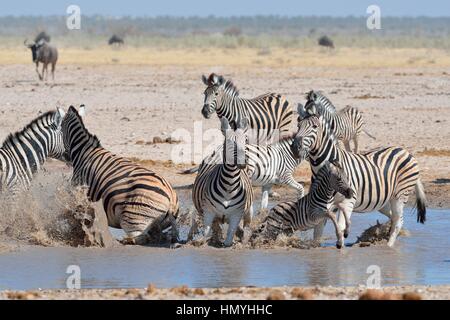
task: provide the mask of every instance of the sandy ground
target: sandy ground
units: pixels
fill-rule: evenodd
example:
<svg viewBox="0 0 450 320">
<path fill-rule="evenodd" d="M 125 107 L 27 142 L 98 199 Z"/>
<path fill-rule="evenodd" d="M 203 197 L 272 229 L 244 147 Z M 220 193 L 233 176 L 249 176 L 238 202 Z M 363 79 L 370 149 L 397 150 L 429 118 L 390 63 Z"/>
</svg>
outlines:
<svg viewBox="0 0 450 320">
<path fill-rule="evenodd" d="M 165 289 L 155 288 L 152 284 L 145 289 L 108 289 L 104 290 L 94 289 L 66 290 L 8 291 L 0 292 L 0 299 L 18 299 L 22 300 L 41 299 L 95 299 L 146 299 L 168 299 L 172 300 L 181 299 L 222 299 L 245 300 L 249 299 L 266 300 L 285 300 L 289 299 L 310 300 L 353 300 L 357 299 L 364 300 L 423 300 L 450 299 L 450 286 L 446 285 L 440 286 L 407 286 L 387 287 L 377 290 L 360 287 L 285 287 L 264 288 L 244 287 L 214 289 L 210 288 L 196 288 L 180 287 Z"/>
</svg>

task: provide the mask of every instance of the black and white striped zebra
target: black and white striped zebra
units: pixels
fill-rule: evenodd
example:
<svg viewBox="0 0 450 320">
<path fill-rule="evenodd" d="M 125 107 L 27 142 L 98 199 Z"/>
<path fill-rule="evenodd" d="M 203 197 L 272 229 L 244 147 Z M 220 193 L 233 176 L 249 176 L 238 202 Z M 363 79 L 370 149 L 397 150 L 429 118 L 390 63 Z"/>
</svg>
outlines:
<svg viewBox="0 0 450 320">
<path fill-rule="evenodd" d="M 238 91 L 231 80 L 226 80 L 221 76 L 212 73 L 208 78 L 203 75 L 202 78 L 203 82 L 207 87 L 204 93 L 205 97 L 201 115 L 208 119 L 215 111 L 219 118 L 225 117 L 230 122 L 236 122 L 244 118 L 249 119 L 249 142 L 261 144 L 275 142 L 291 131 L 293 112 L 292 107 L 283 95 L 272 93 L 265 94 L 252 99 L 241 98 Z"/>
<path fill-rule="evenodd" d="M 418 222 L 424 223 L 426 216 L 426 200 L 422 184 L 419 175 L 418 161 L 407 151 L 399 147 L 385 147 L 361 154 L 355 154 L 341 149 L 327 123 L 315 116 L 310 116 L 298 122 L 298 131 L 292 145 L 293 153 L 301 159 L 309 158 L 314 180 L 321 167 L 328 161 L 339 161 L 349 178 L 355 194 L 350 200 L 338 195 L 335 198 L 335 205 L 344 214 L 339 219 L 340 226 L 344 231 L 344 238 L 348 235 L 350 228 L 350 219 L 352 212 L 368 212 L 377 210 L 389 217 L 392 223 L 388 245 L 392 247 L 403 224 L 403 210 L 411 191 L 415 188 L 416 193 L 417 217 Z M 323 224 L 315 229 L 316 233 L 320 235 Z M 343 237 L 338 241 L 338 245 L 343 245 Z"/>
<path fill-rule="evenodd" d="M 151 234 L 161 235 L 165 229 L 172 228 L 172 240 L 177 240 L 177 232 L 175 223 L 178 213 L 178 198 L 172 187 L 165 179 L 154 172 L 135 163 L 130 160 L 116 155 L 103 148 L 98 138 L 90 133 L 85 127 L 81 116 L 84 112 L 84 106 L 80 106 L 80 114 L 75 109 L 72 105 L 63 120 L 62 127 L 64 144 L 69 155 L 69 159 L 73 166 L 73 173 L 72 182 L 76 185 L 88 185 L 88 198 L 94 202 L 102 200 L 109 226 L 123 229 L 128 237 L 123 242 L 131 244 L 143 244 L 149 241 Z"/>
<path fill-rule="evenodd" d="M 304 191 L 303 185 L 299 183 L 294 179 L 293 175 L 296 168 L 301 161 L 293 155 L 291 145 L 293 141 L 293 137 L 285 137 L 279 141 L 270 145 L 265 146 L 254 144 L 246 144 L 247 168 L 247 173 L 251 178 L 253 186 L 262 187 L 262 193 L 261 208 L 266 209 L 268 205 L 268 198 L 271 194 L 272 185 L 285 185 L 293 188 L 298 191 L 298 197 L 304 197 Z M 212 166 L 223 161 L 223 147 L 221 146 L 210 155 L 206 157 L 202 163 L 201 167 L 208 166 Z"/>
<path fill-rule="evenodd" d="M 257 235 L 270 239 L 274 239 L 281 233 L 290 235 L 296 231 L 305 231 L 314 228 L 328 218 L 332 220 L 335 228 L 337 239 L 341 238 L 341 231 L 337 223 L 336 216 L 331 210 L 335 195 L 337 192 L 343 195 L 347 199 L 351 198 L 355 195 L 345 172 L 338 163 L 332 164 L 327 161 L 325 165 L 321 167 L 307 195 L 296 201 L 281 202 L 271 209 L 267 217 L 263 223 Z"/>
<path fill-rule="evenodd" d="M 214 221 L 226 221 L 229 225 L 224 245 L 228 246 L 232 245 L 234 236 L 239 227 L 240 222 L 243 218 L 244 228 L 249 227 L 253 213 L 253 193 L 251 181 L 247 174 L 247 159 L 245 151 L 245 146 L 247 142 L 246 132 L 248 128 L 248 121 L 244 118 L 239 121 L 235 130 L 231 129 L 229 122 L 226 118 L 221 118 L 221 128 L 225 136 L 225 140 L 222 149 L 224 162 L 211 165 L 203 165 L 199 171 L 194 183 L 192 196 L 194 204 L 199 214 L 203 219 L 205 229 L 204 232 L 205 240 L 210 237 Z"/>
<path fill-rule="evenodd" d="M 59 108 L 55 111 L 50 111 L 43 114 L 38 117 L 31 122 L 20 131 L 9 135 L 5 140 L 0 148 L 0 190 L 3 191 L 7 190 L 13 193 L 17 191 L 27 189 L 31 184 L 32 179 L 34 175 L 42 166 L 48 157 L 53 158 L 63 161 L 67 160 L 63 141 L 61 127 L 62 120 L 65 114 L 63 110 Z"/>
<path fill-rule="evenodd" d="M 298 113 L 301 118 L 310 115 L 316 115 L 325 119 L 328 123 L 336 138 L 344 143 L 344 145 L 347 151 L 351 151 L 350 145 L 350 141 L 353 141 L 354 145 L 354 152 L 358 154 L 359 149 L 358 142 L 359 136 L 363 132 L 373 139 L 376 139 L 363 128 L 364 123 L 361 114 L 357 108 L 348 106 L 338 111 L 328 98 L 321 91 L 310 91 L 306 97 L 307 101 L 304 107 L 299 104 Z"/>
</svg>

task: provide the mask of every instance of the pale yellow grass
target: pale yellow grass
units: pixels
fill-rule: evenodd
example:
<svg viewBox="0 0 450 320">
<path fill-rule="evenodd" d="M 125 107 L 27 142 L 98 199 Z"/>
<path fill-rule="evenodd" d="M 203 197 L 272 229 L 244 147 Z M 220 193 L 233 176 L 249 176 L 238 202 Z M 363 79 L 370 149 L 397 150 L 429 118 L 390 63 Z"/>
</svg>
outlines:
<svg viewBox="0 0 450 320">
<path fill-rule="evenodd" d="M 104 46 L 90 49 L 72 48 L 59 48 L 59 64 L 118 64 L 151 65 L 215 66 L 217 65 L 243 67 L 249 66 L 286 67 L 309 67 L 313 66 L 322 67 L 414 67 L 427 66 L 450 67 L 450 56 L 447 51 L 441 49 L 391 48 L 341 48 L 334 50 L 329 50 L 321 48 L 294 48 L 290 49 L 278 48 L 272 48 L 266 52 L 259 49 L 243 48 L 226 49 L 222 48 L 196 49 L 185 49 L 141 48 L 128 47 L 117 49 Z M 0 48 L 0 64 L 14 64 L 31 63 L 31 53 L 23 47 L 15 48 Z"/>
</svg>

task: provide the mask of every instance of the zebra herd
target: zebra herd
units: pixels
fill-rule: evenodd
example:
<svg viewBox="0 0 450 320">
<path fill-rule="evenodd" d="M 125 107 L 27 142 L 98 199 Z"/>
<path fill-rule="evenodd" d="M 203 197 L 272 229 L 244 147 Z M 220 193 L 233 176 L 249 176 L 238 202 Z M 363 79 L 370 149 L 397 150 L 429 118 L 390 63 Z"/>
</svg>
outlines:
<svg viewBox="0 0 450 320">
<path fill-rule="evenodd" d="M 266 218 L 252 236 L 257 237 L 276 238 L 279 234 L 314 229 L 314 239 L 320 240 L 327 219 L 333 222 L 337 238 L 336 247 L 341 248 L 350 231 L 352 212 L 368 212 L 377 210 L 389 217 L 391 224 L 388 246 L 393 246 L 403 223 L 403 210 L 411 191 L 415 190 L 418 222 L 424 223 L 426 216 L 426 200 L 417 162 L 409 152 L 400 147 L 384 147 L 360 154 L 358 147 L 358 136 L 364 131 L 361 114 L 356 108 L 348 107 L 339 111 L 320 91 L 310 91 L 306 97 L 306 104 L 298 106 L 297 132 L 290 133 L 295 111 L 283 95 L 272 93 L 249 99 L 240 98 L 238 90 L 230 80 L 214 73 L 202 79 L 206 86 L 202 115 L 209 119 L 214 112 L 218 115 L 224 140 L 215 151 L 204 159 L 199 167 L 185 172 L 199 171 L 193 184 L 192 197 L 196 209 L 204 224 L 202 239 L 206 241 L 215 233 L 220 231 L 220 224 L 227 223 L 228 228 L 224 246 L 232 246 L 235 234 L 244 242 L 251 235 L 250 224 L 255 215 L 253 186 L 262 186 L 261 208 L 267 208 L 272 185 L 280 184 L 292 187 L 298 191 L 298 201 L 280 202 L 272 208 Z M 98 138 L 87 130 L 83 121 L 86 108 L 82 104 L 78 110 L 72 106 L 66 112 L 60 108 L 39 116 L 22 130 L 9 136 L 0 148 L 0 190 L 16 192 L 29 187 L 33 176 L 49 156 L 72 165 L 72 185 L 87 185 L 89 201 L 101 201 L 110 226 L 123 229 L 127 235 L 123 242 L 129 244 L 146 244 L 154 232 L 161 235 L 170 231 L 172 242 L 179 241 L 177 225 L 179 206 L 177 194 L 167 180 L 153 171 L 114 154 L 103 148 Z M 309 162 L 312 174 L 310 191 L 305 196 L 303 186 L 294 179 L 294 170 L 304 160 Z M 354 141 L 354 153 L 350 149 L 350 140 Z"/>
</svg>

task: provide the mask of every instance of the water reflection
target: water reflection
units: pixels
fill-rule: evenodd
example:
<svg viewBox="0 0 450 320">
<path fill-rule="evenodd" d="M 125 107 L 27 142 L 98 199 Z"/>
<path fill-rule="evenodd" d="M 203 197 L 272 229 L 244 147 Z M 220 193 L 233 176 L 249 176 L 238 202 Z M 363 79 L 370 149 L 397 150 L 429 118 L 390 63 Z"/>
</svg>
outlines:
<svg viewBox="0 0 450 320">
<path fill-rule="evenodd" d="M 330 236 L 326 247 L 304 250 L 291 249 L 263 250 L 242 250 L 207 248 L 194 248 L 174 249 L 139 247 L 125 247 L 106 249 L 66 248 L 35 248 L 0 255 L 0 289 L 59 288 L 65 287 L 67 266 L 73 264 L 81 266 L 82 288 L 146 287 L 150 282 L 159 287 L 170 287 L 184 284 L 193 287 L 309 285 L 324 285 L 345 286 L 365 284 L 368 276 L 367 267 L 371 265 L 381 266 L 382 285 L 425 284 L 450 284 L 450 241 L 448 234 L 450 227 L 450 218 L 449 211 L 437 210 L 429 210 L 429 218 L 425 225 L 417 224 L 412 216 L 406 215 L 405 226 L 411 235 L 407 237 L 400 237 L 394 248 L 382 246 L 365 248 L 353 247 L 340 251 L 334 248 L 333 230 L 329 224 L 326 229 L 326 234 Z M 356 234 L 375 222 L 377 216 L 373 214 L 354 214 L 353 219 L 353 233 L 348 241 L 353 242 L 356 238 Z M 121 231 L 114 231 L 115 235 L 119 236 Z"/>
</svg>

